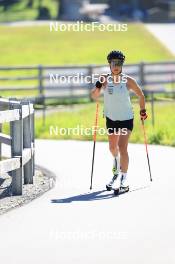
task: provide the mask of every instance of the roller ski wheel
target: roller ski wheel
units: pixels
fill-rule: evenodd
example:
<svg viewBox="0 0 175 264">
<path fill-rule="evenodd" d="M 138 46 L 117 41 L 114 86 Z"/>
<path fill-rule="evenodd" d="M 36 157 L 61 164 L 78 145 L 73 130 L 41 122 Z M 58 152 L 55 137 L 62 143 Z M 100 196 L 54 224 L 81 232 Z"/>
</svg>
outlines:
<svg viewBox="0 0 175 264">
<path fill-rule="evenodd" d="M 112 189 L 112 187 L 108 185 L 106 185 L 106 189 L 107 191 L 111 191 Z"/>
<path fill-rule="evenodd" d="M 120 192 L 120 188 L 116 188 L 118 189 L 114 189 L 114 195 L 117 196 L 118 196 Z"/>
<path fill-rule="evenodd" d="M 120 191 L 121 193 L 128 192 L 129 192 L 129 186 L 125 186 L 127 187 L 120 187 Z"/>
<path fill-rule="evenodd" d="M 121 187 L 116 189 L 114 189 L 114 195 L 117 196 L 123 193 L 129 192 L 129 186 L 125 187 Z"/>
</svg>

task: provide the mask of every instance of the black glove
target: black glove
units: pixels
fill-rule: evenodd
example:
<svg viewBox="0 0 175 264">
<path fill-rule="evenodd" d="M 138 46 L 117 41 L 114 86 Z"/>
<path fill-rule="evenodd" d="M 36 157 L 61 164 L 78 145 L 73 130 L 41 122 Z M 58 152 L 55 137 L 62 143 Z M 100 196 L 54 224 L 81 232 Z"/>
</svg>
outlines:
<svg viewBox="0 0 175 264">
<path fill-rule="evenodd" d="M 101 89 L 102 85 L 102 83 L 98 80 L 96 83 L 96 88 Z"/>
<path fill-rule="evenodd" d="M 140 109 L 140 116 L 141 120 L 145 120 L 148 116 L 146 112 L 146 109 L 142 109 L 141 111 Z"/>
</svg>

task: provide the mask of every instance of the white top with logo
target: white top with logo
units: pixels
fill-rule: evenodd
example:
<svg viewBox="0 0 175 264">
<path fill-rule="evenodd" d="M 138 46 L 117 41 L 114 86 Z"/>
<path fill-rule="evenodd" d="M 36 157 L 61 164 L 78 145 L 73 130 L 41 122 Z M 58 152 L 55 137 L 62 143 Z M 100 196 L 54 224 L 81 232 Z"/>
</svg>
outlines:
<svg viewBox="0 0 175 264">
<path fill-rule="evenodd" d="M 112 75 L 110 74 L 108 78 L 107 84 L 104 90 L 104 116 L 114 121 L 119 120 L 117 121 L 122 121 L 132 119 L 134 118 L 134 115 L 132 106 L 130 98 L 130 94 L 128 89 L 127 86 L 127 75 L 123 74 L 121 74 L 120 81 L 119 83 L 115 83 L 114 84 Z"/>
</svg>

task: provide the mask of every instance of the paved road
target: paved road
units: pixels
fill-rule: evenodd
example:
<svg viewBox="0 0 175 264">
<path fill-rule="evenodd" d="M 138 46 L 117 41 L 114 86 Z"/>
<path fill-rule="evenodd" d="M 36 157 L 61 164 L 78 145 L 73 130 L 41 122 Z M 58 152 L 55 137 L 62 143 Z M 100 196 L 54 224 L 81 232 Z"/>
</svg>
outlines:
<svg viewBox="0 0 175 264">
<path fill-rule="evenodd" d="M 170 24 L 166 23 L 168 24 L 145 24 L 147 29 L 157 38 L 162 42 L 164 46 L 169 49 L 172 53 L 173 54 L 175 55 L 175 44 L 174 46 L 175 40 L 175 23 Z"/>
<path fill-rule="evenodd" d="M 1 237 L 0 241 L 1 255 L 0 259 L 3 264 L 31 264 L 40 263 L 65 264 L 74 263 L 78 264 L 103 263 L 156 264 L 175 263 L 174 247 L 175 241 L 175 224 L 174 202 L 175 198 L 174 185 L 175 148 L 153 146 L 149 147 L 152 170 L 154 181 L 150 185 L 144 145 L 129 144 L 130 161 L 129 176 L 132 191 L 115 198 L 111 193 L 104 191 L 104 186 L 110 175 L 112 162 L 107 143 L 97 143 L 94 176 L 94 189 L 89 193 L 90 172 L 92 153 L 92 142 L 68 141 L 52 141 L 36 140 L 36 164 L 43 165 L 57 174 L 57 183 L 54 189 L 29 204 L 14 210 L 0 217 L 0 223 Z"/>
</svg>

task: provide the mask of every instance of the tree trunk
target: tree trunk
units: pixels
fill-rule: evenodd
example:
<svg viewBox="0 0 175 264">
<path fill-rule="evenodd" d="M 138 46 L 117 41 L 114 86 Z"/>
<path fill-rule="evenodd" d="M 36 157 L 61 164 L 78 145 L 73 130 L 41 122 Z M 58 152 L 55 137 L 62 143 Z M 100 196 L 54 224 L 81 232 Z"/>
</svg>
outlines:
<svg viewBox="0 0 175 264">
<path fill-rule="evenodd" d="M 65 13 L 65 4 L 64 0 L 58 0 L 58 5 L 57 18 L 61 19 L 63 17 Z"/>
</svg>

